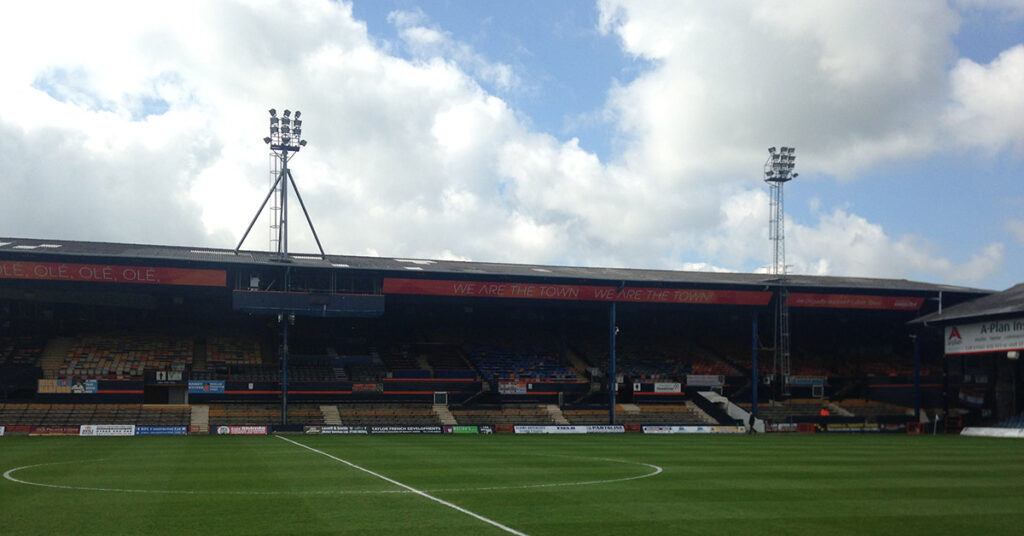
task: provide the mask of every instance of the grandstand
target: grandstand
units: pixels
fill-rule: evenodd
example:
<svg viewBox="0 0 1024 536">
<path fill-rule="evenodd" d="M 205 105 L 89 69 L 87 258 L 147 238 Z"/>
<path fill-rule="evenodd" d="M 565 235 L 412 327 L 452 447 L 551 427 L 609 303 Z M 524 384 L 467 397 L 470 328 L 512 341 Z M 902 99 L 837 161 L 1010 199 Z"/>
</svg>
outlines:
<svg viewBox="0 0 1024 536">
<path fill-rule="evenodd" d="M 914 338 L 920 351 L 919 402 L 926 415 L 954 410 L 971 423 L 1008 421 L 1019 406 L 1008 404 L 1005 366 L 990 357 L 943 359 L 942 334 L 910 323 L 923 315 L 991 294 L 982 290 L 907 281 L 793 275 L 789 280 L 793 377 L 785 394 L 771 376 L 775 284 L 764 275 L 566 267 L 338 256 L 296 256 L 286 264 L 261 252 L 11 238 L 1 238 L 0 245 L 0 426 L 125 424 L 208 427 L 222 425 L 351 426 L 592 426 L 608 424 L 691 426 L 747 424 L 740 414 L 756 410 L 767 425 L 821 420 L 820 408 L 828 406 L 830 422 L 905 423 L 914 408 Z M 609 304 L 616 303 L 616 405 L 609 407 Z M 696 393 L 719 393 L 742 413 L 710 406 Z M 287 394 L 288 412 L 282 419 L 282 398 Z"/>
</svg>

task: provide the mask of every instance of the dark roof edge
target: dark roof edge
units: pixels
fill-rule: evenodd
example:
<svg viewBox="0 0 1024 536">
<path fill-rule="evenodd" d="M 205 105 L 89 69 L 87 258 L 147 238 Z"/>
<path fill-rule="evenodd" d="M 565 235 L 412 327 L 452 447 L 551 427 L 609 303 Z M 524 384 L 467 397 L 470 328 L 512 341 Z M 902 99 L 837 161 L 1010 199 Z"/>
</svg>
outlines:
<svg viewBox="0 0 1024 536">
<path fill-rule="evenodd" d="M 633 284 L 678 284 L 713 285 L 776 286 L 778 277 L 769 274 L 732 272 L 703 272 L 649 269 L 517 264 L 455 260 L 376 257 L 349 255 L 329 255 L 322 261 L 317 254 L 293 253 L 304 260 L 299 267 L 345 268 L 403 273 L 408 273 L 410 277 L 434 276 L 455 277 L 519 277 L 611 281 L 627 281 Z M 99 256 L 192 262 L 196 261 L 280 266 L 271 253 L 253 250 L 240 250 L 236 256 L 233 249 L 222 248 L 158 245 L 0 237 L 0 253 L 18 252 L 59 256 Z M 803 275 L 788 275 L 786 284 L 791 288 L 833 288 L 882 292 L 948 292 L 983 295 L 992 294 L 990 290 L 896 279 Z M 34 246 L 38 249 L 14 249 L 18 247 L 28 248 Z"/>
</svg>

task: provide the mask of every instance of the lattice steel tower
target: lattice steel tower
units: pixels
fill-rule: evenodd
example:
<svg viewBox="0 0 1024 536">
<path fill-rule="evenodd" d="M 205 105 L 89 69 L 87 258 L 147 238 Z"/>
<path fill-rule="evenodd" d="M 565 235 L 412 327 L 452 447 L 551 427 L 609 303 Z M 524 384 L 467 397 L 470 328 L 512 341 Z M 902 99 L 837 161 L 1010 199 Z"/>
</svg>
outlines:
<svg viewBox="0 0 1024 536">
<path fill-rule="evenodd" d="M 291 110 L 284 110 L 283 115 L 279 117 L 275 109 L 269 109 L 269 127 L 270 135 L 262 139 L 271 149 L 271 173 L 272 183 L 266 197 L 236 248 L 237 253 L 268 202 L 273 199 L 270 212 L 271 221 L 270 228 L 270 240 L 271 250 L 275 252 L 277 260 L 288 261 L 288 193 L 290 184 L 303 212 L 320 252 L 321 257 L 325 259 L 325 254 L 314 227 L 288 166 L 291 155 L 307 145 L 307 141 L 301 138 L 302 132 L 301 112 L 295 110 L 293 118 Z"/>
<path fill-rule="evenodd" d="M 770 155 L 764 166 L 764 181 L 770 186 L 770 207 L 769 238 L 773 244 L 773 260 L 769 273 L 774 275 L 777 288 L 776 297 L 773 375 L 780 386 L 782 394 L 788 395 L 791 370 L 789 336 L 787 274 L 785 255 L 784 212 L 783 185 L 799 175 L 793 172 L 795 166 L 795 149 L 791 147 L 782 147 L 778 150 L 773 146 L 769 150 Z"/>
</svg>

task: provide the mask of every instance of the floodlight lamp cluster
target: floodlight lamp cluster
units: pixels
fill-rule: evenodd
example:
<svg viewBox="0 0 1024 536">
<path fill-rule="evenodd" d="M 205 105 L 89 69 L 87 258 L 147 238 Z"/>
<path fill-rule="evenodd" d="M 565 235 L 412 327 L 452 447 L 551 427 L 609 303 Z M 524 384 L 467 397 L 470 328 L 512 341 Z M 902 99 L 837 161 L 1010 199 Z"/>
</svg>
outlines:
<svg viewBox="0 0 1024 536">
<path fill-rule="evenodd" d="M 302 123 L 300 111 L 295 111 L 293 116 L 291 110 L 285 110 L 280 118 L 275 108 L 269 110 L 270 117 L 269 121 L 270 135 L 262 140 L 274 150 L 287 151 L 297 151 L 308 143 L 302 137 Z"/>
<path fill-rule="evenodd" d="M 777 150 L 775 146 L 768 149 L 770 155 L 768 160 L 765 165 L 765 181 L 772 182 L 785 182 L 797 177 L 799 173 L 792 173 L 795 166 L 795 148 L 791 147 L 782 147 Z"/>
</svg>

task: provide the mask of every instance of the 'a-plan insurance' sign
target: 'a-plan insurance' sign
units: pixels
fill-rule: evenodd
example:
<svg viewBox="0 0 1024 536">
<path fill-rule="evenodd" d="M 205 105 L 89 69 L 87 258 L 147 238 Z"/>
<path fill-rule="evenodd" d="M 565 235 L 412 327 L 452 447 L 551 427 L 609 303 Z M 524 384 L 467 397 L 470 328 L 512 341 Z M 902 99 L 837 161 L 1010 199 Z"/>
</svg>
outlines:
<svg viewBox="0 0 1024 536">
<path fill-rule="evenodd" d="M 953 325 L 945 327 L 945 354 L 965 354 L 994 352 L 1024 349 L 1024 318 L 1011 319 L 969 324 Z"/>
</svg>

